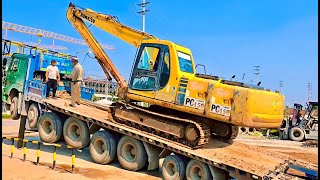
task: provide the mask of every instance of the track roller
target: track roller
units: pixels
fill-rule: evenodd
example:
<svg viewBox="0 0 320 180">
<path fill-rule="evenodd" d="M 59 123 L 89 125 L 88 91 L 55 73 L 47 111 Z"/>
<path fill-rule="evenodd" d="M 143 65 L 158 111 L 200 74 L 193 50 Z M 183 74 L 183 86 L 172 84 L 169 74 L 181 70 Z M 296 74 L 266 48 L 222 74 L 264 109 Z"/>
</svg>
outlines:
<svg viewBox="0 0 320 180">
<path fill-rule="evenodd" d="M 67 144 L 77 149 L 81 149 L 87 146 L 90 142 L 90 136 L 89 129 L 86 123 L 85 122 L 73 117 L 69 117 L 66 121 L 63 128 L 63 133 L 65 141 Z"/>
<path fill-rule="evenodd" d="M 115 159 L 116 155 L 117 147 L 117 141 L 113 134 L 105 130 L 101 130 L 103 131 L 98 131 L 94 133 L 91 139 L 90 145 L 89 148 L 91 156 L 94 161 L 95 162 L 101 164 L 107 164 L 111 162 Z"/>
<path fill-rule="evenodd" d="M 170 156 L 166 156 L 162 165 L 162 178 L 166 180 L 183 180 L 185 177 L 185 170 L 186 166 L 184 160 L 178 155 L 168 155 Z"/>
<path fill-rule="evenodd" d="M 212 176 L 209 168 L 207 164 L 204 163 L 193 159 L 188 162 L 186 170 L 186 176 L 187 180 L 207 180 L 212 179 Z"/>
<path fill-rule="evenodd" d="M 38 125 L 38 129 L 39 135 L 42 141 L 49 143 L 53 143 L 57 142 L 61 138 L 62 134 L 63 121 L 61 119 L 56 113 L 52 112 L 49 112 L 45 113 L 40 117 Z"/>
<path fill-rule="evenodd" d="M 141 169 L 146 165 L 147 161 L 147 154 L 142 143 L 140 141 L 128 136 L 122 136 L 118 144 L 117 151 L 117 155 L 119 162 L 123 168 L 129 170 L 133 171 L 137 171 Z"/>
</svg>

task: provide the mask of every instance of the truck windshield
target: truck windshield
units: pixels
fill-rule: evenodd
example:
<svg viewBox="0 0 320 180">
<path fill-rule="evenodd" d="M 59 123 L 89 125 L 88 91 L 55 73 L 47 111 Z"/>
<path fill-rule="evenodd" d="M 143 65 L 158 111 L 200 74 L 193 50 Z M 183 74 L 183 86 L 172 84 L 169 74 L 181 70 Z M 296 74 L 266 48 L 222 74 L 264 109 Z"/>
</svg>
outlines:
<svg viewBox="0 0 320 180">
<path fill-rule="evenodd" d="M 193 68 L 191 58 L 191 56 L 189 55 L 178 51 L 177 54 L 178 54 L 178 58 L 179 62 L 180 70 L 184 72 L 191 73 L 192 75 L 193 71 Z"/>
</svg>

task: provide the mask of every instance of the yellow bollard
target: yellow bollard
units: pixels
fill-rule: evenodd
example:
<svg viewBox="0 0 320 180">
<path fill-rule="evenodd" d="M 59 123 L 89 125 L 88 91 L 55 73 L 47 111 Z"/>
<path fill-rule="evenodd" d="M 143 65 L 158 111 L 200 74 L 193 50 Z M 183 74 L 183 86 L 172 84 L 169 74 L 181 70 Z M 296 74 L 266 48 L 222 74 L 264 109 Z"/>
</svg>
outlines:
<svg viewBox="0 0 320 180">
<path fill-rule="evenodd" d="M 39 165 L 40 155 L 40 143 L 38 142 L 37 156 L 37 161 L 36 165 Z"/>
<path fill-rule="evenodd" d="M 74 149 L 72 149 L 72 173 L 74 173 L 75 165 L 75 158 Z"/>
<path fill-rule="evenodd" d="M 23 161 L 27 160 L 26 159 L 26 154 L 27 150 L 26 147 L 28 140 L 23 140 Z"/>
<path fill-rule="evenodd" d="M 58 147 L 54 146 L 53 157 L 53 165 L 52 169 L 55 169 L 56 161 L 56 148 Z"/>
<path fill-rule="evenodd" d="M 11 146 L 11 154 L 10 158 L 13 158 L 14 148 L 14 138 L 11 138 L 12 143 Z"/>
</svg>

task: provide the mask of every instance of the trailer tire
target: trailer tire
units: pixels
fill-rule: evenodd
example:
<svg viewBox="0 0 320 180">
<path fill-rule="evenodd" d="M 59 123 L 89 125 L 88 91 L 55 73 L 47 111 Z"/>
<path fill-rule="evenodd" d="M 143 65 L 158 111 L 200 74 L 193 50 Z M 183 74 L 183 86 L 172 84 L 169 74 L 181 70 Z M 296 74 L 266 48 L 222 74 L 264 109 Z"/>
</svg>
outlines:
<svg viewBox="0 0 320 180">
<path fill-rule="evenodd" d="M 28 123 L 30 128 L 32 128 L 32 129 L 37 127 L 38 122 L 39 118 L 39 110 L 37 106 L 38 105 L 34 103 L 32 104 L 31 104 L 28 110 L 28 116 L 27 114 L 28 119 Z"/>
<path fill-rule="evenodd" d="M 204 163 L 193 159 L 188 162 L 186 170 L 186 176 L 187 180 L 205 179 L 212 179 L 212 176 L 209 168 L 207 164 Z"/>
<path fill-rule="evenodd" d="M 290 138 L 291 140 L 300 142 L 301 141 L 305 138 L 304 132 L 301 128 L 297 127 L 295 127 L 291 129 L 290 132 Z"/>
<path fill-rule="evenodd" d="M 62 121 L 58 115 L 53 112 L 48 112 L 46 113 L 45 113 L 40 117 L 38 125 L 38 129 L 39 135 L 42 141 L 45 142 L 49 143 L 53 143 L 58 142 L 62 135 L 62 129 L 63 125 Z"/>
<path fill-rule="evenodd" d="M 113 135 L 109 132 L 105 130 L 101 131 L 96 131 L 93 135 L 90 141 L 90 145 L 89 148 L 91 156 L 94 161 L 95 162 L 101 164 L 107 164 L 111 162 L 115 159 L 117 150 L 117 142 Z"/>
<path fill-rule="evenodd" d="M 69 117 L 65 122 L 63 128 L 63 134 L 65 142 L 69 145 L 76 149 L 82 149 L 88 146 L 90 142 L 90 136 L 89 129 L 86 123 L 83 121 L 73 117 Z"/>
<path fill-rule="evenodd" d="M 161 169 L 162 177 L 163 179 L 168 180 L 183 180 L 185 177 L 186 165 L 184 161 L 180 156 L 176 155 L 168 155 L 170 156 L 166 156 L 162 165 L 162 171 Z"/>
<path fill-rule="evenodd" d="M 118 144 L 117 149 L 117 155 L 119 162 L 123 168 L 129 170 L 133 171 L 137 171 L 141 169 L 146 165 L 147 161 L 147 154 L 142 143 L 140 141 L 128 136 L 122 136 Z"/>
<path fill-rule="evenodd" d="M 13 120 L 17 120 L 20 119 L 20 114 L 18 114 L 18 97 L 13 97 L 11 101 L 10 110 L 11 117 Z"/>
</svg>

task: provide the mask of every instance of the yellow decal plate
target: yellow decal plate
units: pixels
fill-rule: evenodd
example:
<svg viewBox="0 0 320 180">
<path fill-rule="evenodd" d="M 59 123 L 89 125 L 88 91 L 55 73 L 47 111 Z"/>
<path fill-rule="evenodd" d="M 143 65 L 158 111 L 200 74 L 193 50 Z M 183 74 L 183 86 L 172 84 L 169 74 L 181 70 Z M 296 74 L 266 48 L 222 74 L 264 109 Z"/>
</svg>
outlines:
<svg viewBox="0 0 320 180">
<path fill-rule="evenodd" d="M 186 106 L 192 107 L 197 109 L 204 110 L 205 101 L 203 100 L 193 98 L 189 97 L 186 97 L 184 104 Z"/>
<path fill-rule="evenodd" d="M 217 104 L 212 103 L 211 106 L 210 110 L 211 112 L 212 113 L 221 115 L 226 116 L 228 116 L 229 118 L 230 114 L 231 108 L 230 106 L 225 106 Z"/>
</svg>

